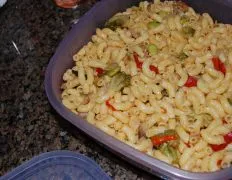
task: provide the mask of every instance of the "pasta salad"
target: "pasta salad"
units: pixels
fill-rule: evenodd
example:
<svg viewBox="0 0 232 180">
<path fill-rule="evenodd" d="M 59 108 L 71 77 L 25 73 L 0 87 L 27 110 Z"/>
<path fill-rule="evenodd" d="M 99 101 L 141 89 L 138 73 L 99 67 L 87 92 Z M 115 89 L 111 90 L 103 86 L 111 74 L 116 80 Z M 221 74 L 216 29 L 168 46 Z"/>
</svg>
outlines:
<svg viewBox="0 0 232 180">
<path fill-rule="evenodd" d="M 140 3 L 138 7 L 134 6 L 121 13 L 118 13 L 108 20 L 103 28 L 96 28 L 96 34 L 92 36 L 92 41 L 87 44 L 73 56 L 75 66 L 67 70 L 63 76 L 62 92 L 61 96 L 63 104 L 69 109 L 106 133 L 143 152 L 160 160 L 182 169 L 194 172 L 208 172 L 230 167 L 232 162 L 232 25 L 214 22 L 208 13 L 198 14 L 190 7 L 179 1 L 163 1 L 156 0 L 152 3 L 145 1 Z"/>
</svg>

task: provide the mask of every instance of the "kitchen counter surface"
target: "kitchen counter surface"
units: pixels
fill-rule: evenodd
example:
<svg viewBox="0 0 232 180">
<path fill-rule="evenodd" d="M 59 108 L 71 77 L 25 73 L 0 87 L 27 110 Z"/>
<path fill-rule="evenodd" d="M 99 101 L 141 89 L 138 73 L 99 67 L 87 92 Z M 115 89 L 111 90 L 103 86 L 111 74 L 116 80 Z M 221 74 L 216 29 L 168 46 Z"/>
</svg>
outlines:
<svg viewBox="0 0 232 180">
<path fill-rule="evenodd" d="M 51 0 L 8 0 L 7 4 L 0 10 L 0 175 L 2 175 L 36 155 L 45 152 L 62 149 L 80 152 L 96 161 L 103 169 L 107 173 L 114 179 L 157 179 L 147 173 L 136 168 L 122 160 L 99 145 L 90 138 L 71 125 L 66 123 L 51 107 L 45 94 L 44 85 L 44 74 L 48 63 L 56 48 L 73 23 L 90 8 L 95 3 L 93 0 L 80 6 L 76 9 L 67 10 L 56 7 Z"/>
</svg>

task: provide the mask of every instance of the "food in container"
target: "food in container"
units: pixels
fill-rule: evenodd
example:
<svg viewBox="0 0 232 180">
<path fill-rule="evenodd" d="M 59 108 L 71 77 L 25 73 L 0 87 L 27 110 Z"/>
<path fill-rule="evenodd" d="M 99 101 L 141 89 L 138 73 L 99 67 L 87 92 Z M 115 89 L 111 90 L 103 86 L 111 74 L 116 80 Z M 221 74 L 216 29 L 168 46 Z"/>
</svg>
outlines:
<svg viewBox="0 0 232 180">
<path fill-rule="evenodd" d="M 68 113 L 67 115 L 67 111 L 63 109 L 63 106 L 55 104 L 54 99 L 57 103 L 57 96 L 58 98 L 60 92 L 56 90 L 52 90 L 53 95 L 50 94 L 50 99 L 53 105 L 61 114 L 62 116 L 61 109 L 63 113 L 64 112 L 63 116 L 64 116 L 70 121 L 77 126 L 89 134 L 94 137 L 99 141 L 105 144 L 111 149 L 112 149 L 118 153 L 122 154 L 127 157 L 130 161 L 134 161 L 138 163 L 141 167 L 145 169 L 149 167 L 151 171 L 155 174 L 155 173 L 159 173 L 166 176 L 175 178 L 176 177 L 180 177 L 188 179 L 188 178 L 191 179 L 196 178 L 194 179 L 202 178 L 206 179 L 208 178 L 212 179 L 217 177 L 218 178 L 223 176 L 226 177 L 226 173 L 224 172 L 229 172 L 229 169 L 222 170 L 218 172 L 216 172 L 217 176 L 213 176 L 214 173 L 209 173 L 211 174 L 206 173 L 202 174 L 203 173 L 186 173 L 185 171 L 177 169 L 173 167 L 168 166 L 168 165 L 148 156 L 138 152 L 122 143 L 119 142 L 113 138 L 109 136 L 105 136 L 105 134 L 97 130 L 85 122 L 78 119 L 73 113 Z M 120 68 L 120 72 L 118 69 L 119 69 L 115 63 L 112 64 L 106 64 L 111 66 L 105 66 L 101 64 L 100 63 L 100 67 L 95 67 L 93 68 L 97 70 L 95 71 L 94 72 L 94 78 L 99 76 L 100 77 L 109 78 L 105 80 L 110 82 L 108 87 L 112 87 L 113 86 L 111 85 L 116 83 L 111 83 L 113 79 L 117 79 L 116 84 L 119 86 L 116 86 L 116 91 L 122 90 L 120 89 L 124 87 L 127 88 L 131 85 L 127 85 L 130 83 L 127 83 L 129 78 L 130 79 L 134 77 L 128 77 L 126 76 L 130 73 L 127 72 L 129 68 L 124 68 L 122 71 L 122 68 L 119 64 Z M 146 44 L 147 49 L 147 53 L 142 51 L 134 50 L 131 54 L 133 60 L 135 64 L 135 67 L 143 72 L 143 67 L 146 62 L 144 59 L 148 56 L 155 56 L 160 53 L 162 52 L 162 48 L 158 47 L 156 43 L 155 42 L 151 44 Z M 116 122 L 119 118 L 119 113 L 115 112 L 115 110 L 117 110 L 124 111 L 116 108 L 118 106 L 114 106 L 115 100 L 113 95 L 113 99 L 106 99 L 103 106 L 105 106 L 110 109 L 111 112 L 116 121 L 112 118 L 108 121 L 107 122 L 107 123 L 100 119 L 101 117 L 102 116 L 98 117 L 100 120 L 97 126 L 107 131 L 107 129 L 106 125 L 110 128 L 112 128 L 106 124 L 109 122 Z M 198 75 L 196 75 L 196 77 L 192 74 L 189 76 L 187 76 L 187 79 L 181 83 L 177 83 L 179 88 L 180 87 L 184 86 L 183 88 L 184 94 L 191 89 L 190 92 L 191 91 L 197 88 L 198 82 Z M 192 150 L 192 144 L 189 144 L 187 140 L 183 140 L 184 135 L 181 139 L 181 133 L 179 132 L 183 132 L 183 128 L 186 132 L 185 128 L 180 126 L 180 127 L 175 128 L 175 132 L 174 133 L 172 132 L 168 139 L 175 140 L 179 138 L 186 143 L 182 143 L 182 146 L 190 151 L 191 148 Z M 173 163 L 176 159 L 177 158 L 172 158 L 176 156 L 178 157 L 178 151 L 177 153 L 173 153 L 173 148 L 174 146 L 169 147 L 171 146 L 169 144 L 165 144 L 161 147 L 159 147 L 158 156 L 163 154 L 167 156 L 171 154 Z M 160 146 L 160 141 L 161 141 L 158 137 L 158 140 L 156 136 L 160 137 L 167 142 L 166 135 L 169 133 L 167 127 L 165 130 L 165 124 L 166 123 L 160 122 L 161 127 L 163 123 L 164 128 L 159 131 L 158 135 L 154 134 L 151 139 L 152 139 L 153 144 L 157 144 L 157 146 Z M 196 36 L 196 34 L 197 26 L 190 27 L 186 25 L 182 25 L 181 32 L 184 36 L 185 39 L 186 37 L 189 41 L 189 38 Z M 225 72 L 222 63 L 221 59 L 219 58 L 220 59 L 219 63 L 215 63 L 215 58 L 218 59 L 218 57 L 212 57 L 210 61 L 208 61 L 212 63 L 210 67 L 212 68 L 220 74 L 224 76 L 227 72 L 228 71 Z M 136 135 L 129 140 L 129 136 L 125 133 L 126 135 L 126 139 L 121 138 L 125 141 L 126 140 L 124 139 L 131 141 L 126 143 L 135 147 L 137 146 L 133 144 L 133 142 L 142 137 L 147 136 L 147 132 L 139 129 Z M 88 14 L 85 16 L 93 17 L 93 12 L 99 12 L 101 8 L 105 7 L 105 5 L 109 5 L 111 3 L 120 4 L 119 1 L 107 1 L 109 2 L 104 1 L 104 2 L 97 4 L 95 8 L 92 12 Z M 119 25 L 125 22 L 128 17 L 124 17 L 119 21 L 115 21 L 114 17 L 106 24 L 113 32 L 114 30 L 114 26 L 119 24 Z M 154 64 L 150 64 L 147 66 L 149 70 L 157 76 L 163 73 L 164 71 L 162 73 L 162 67 L 160 71 L 159 65 Z M 175 54 L 175 58 L 180 59 L 178 60 L 182 61 L 188 58 L 194 54 L 189 54 L 185 52 L 179 51 L 181 52 Z M 146 23 L 147 28 L 152 29 L 152 31 L 156 31 L 151 28 L 157 28 L 161 24 L 162 26 L 162 21 L 154 22 L 151 21 Z M 130 132 L 131 124 L 128 123 L 126 118 L 121 118 L 122 122 L 120 123 L 125 124 L 127 124 L 127 127 L 123 127 L 123 131 L 131 133 Z M 70 75 L 74 77 L 73 75 L 78 76 L 80 75 L 78 70 L 80 64 L 80 60 L 76 62 L 78 68 L 75 68 L 71 70 L 76 71 L 78 71 L 78 74 L 77 72 L 73 73 L 73 72 L 69 70 Z M 132 38 L 139 38 L 139 33 L 124 32 L 126 36 L 131 36 Z M 61 58 L 59 58 L 58 57 L 58 55 L 67 57 L 69 56 L 70 58 L 70 54 L 65 53 L 57 53 L 55 56 L 56 59 L 57 57 L 61 63 Z M 58 82 L 54 80 L 54 75 L 53 73 L 52 79 L 53 83 L 53 87 L 58 88 L 59 88 L 60 83 L 60 79 L 58 84 Z M 179 14 L 181 8 L 181 10 L 186 9 L 186 8 L 182 3 L 180 7 L 178 3 L 178 5 L 175 13 Z M 171 92 L 166 89 L 168 88 L 163 88 L 167 90 L 161 92 L 162 97 L 165 96 L 169 97 Z M 121 10 L 124 9 L 129 6 L 131 2 L 127 0 L 127 2 L 121 4 Z M 83 99 L 84 104 L 81 105 L 88 104 L 94 97 L 91 97 Z M 79 43 L 77 48 L 76 49 L 76 50 L 80 48 L 81 48 L 80 44 L 84 45 L 87 44 L 87 38 L 86 40 Z M 84 63 L 85 62 L 89 62 L 82 67 L 88 67 L 88 63 L 90 62 L 91 66 L 95 66 L 93 62 L 86 60 L 88 61 L 83 61 L 83 65 Z M 69 52 L 72 55 L 76 53 L 78 51 L 74 51 L 73 45 L 72 45 Z M 142 3 L 141 2 L 140 7 L 142 10 L 146 8 L 146 3 Z M 86 32 L 85 37 L 92 34 L 94 30 L 94 28 L 92 28 L 90 32 Z M 106 12 L 105 19 L 106 19 L 111 15 L 113 15 L 113 11 L 108 14 Z M 94 22 L 94 24 L 102 22 L 104 21 L 100 18 Z M 53 67 L 54 68 L 58 69 L 57 64 L 55 63 L 57 59 L 52 61 L 54 62 Z M 161 113 L 166 113 L 169 108 L 163 109 L 161 109 Z M 57 71 L 60 77 L 62 74 L 60 73 L 64 72 L 64 67 L 62 70 Z M 71 69 L 72 67 L 71 63 L 66 63 L 66 68 L 67 66 Z M 141 102 L 136 101 L 136 106 L 141 106 L 141 103 Z M 168 14 L 166 13 L 160 13 L 160 16 L 165 16 Z M 179 73 L 176 79 L 180 80 L 181 75 Z M 208 150 L 212 152 L 214 148 L 210 147 L 209 146 Z M 185 24 L 186 22 L 185 18 L 183 18 L 181 22 Z M 101 33 L 101 29 L 98 29 L 97 36 Z M 114 135 L 115 132 L 111 130 L 110 135 Z M 204 118 L 208 119 L 207 112 L 204 116 Z M 165 87 L 165 83 L 161 82 L 161 85 Z M 78 112 L 72 109 L 74 113 L 78 114 L 79 110 Z M 151 143 L 147 139 L 147 144 L 151 145 Z M 83 20 L 82 25 L 88 22 Z M 142 23 L 144 22 L 139 20 L 137 24 Z M 230 131 L 229 133 L 225 133 L 225 136 L 229 136 Z M 219 169 L 218 168 L 216 164 L 214 171 L 215 170 Z M 67 45 L 67 40 L 62 43 Z M 87 94 L 89 93 L 84 92 L 80 95 Z M 96 42 L 98 37 L 92 36 L 96 39 L 95 40 Z M 120 30 L 116 29 L 116 31 L 124 31 L 120 29 L 118 29 Z M 142 104 L 148 102 L 144 100 L 144 103 L 142 100 Z M 121 16 L 127 14 L 117 14 Z M 84 34 L 82 30 L 78 31 Z M 51 91 L 47 89 L 49 95 L 49 91 L 51 94 Z M 203 134 L 200 134 L 200 136 L 204 136 L 204 132 Z M 225 137 L 222 137 L 226 143 Z M 190 154 L 188 151 L 184 154 Z M 219 66 L 218 67 L 214 64 L 219 64 Z M 124 83 L 123 87 L 120 82 Z M 206 17 L 209 18 L 209 16 L 205 14 Z M 91 42 L 87 45 L 91 46 Z M 80 54 L 84 53 L 80 50 Z M 175 68 L 173 72 L 177 72 Z M 117 128 L 121 128 L 119 124 Z M 141 82 L 146 82 L 144 79 Z M 143 116 L 138 116 L 142 119 Z M 148 3 L 147 8 L 150 7 Z M 73 43 L 74 45 L 73 41 L 71 41 L 71 45 Z M 74 34 L 74 30 L 73 29 L 73 33 L 72 36 Z M 86 75 L 88 79 L 88 74 L 86 74 Z M 169 103 L 173 104 L 172 103 L 171 100 Z M 192 142 L 194 142 L 193 138 L 192 140 L 191 138 Z M 154 155 L 152 152 L 150 155 Z M 192 171 L 198 171 L 196 169 Z M 173 51 L 175 52 L 175 48 L 173 48 L 174 50 Z M 137 80 L 136 82 L 140 82 L 140 81 Z M 126 95 L 125 91 L 124 94 L 122 95 Z M 139 124 L 139 127 L 140 127 L 140 123 L 136 123 Z M 191 162 L 190 165 L 193 161 L 193 160 L 189 162 Z M 173 164 L 178 167 L 178 163 L 177 165 Z M 101 38 L 105 36 L 100 36 Z M 94 67 L 89 67 L 90 69 Z M 114 78 L 116 77 L 114 76 L 118 77 L 120 78 Z M 173 83 L 175 79 L 174 77 L 173 81 Z M 75 93 L 73 92 L 69 91 L 71 92 L 69 93 Z M 58 102 L 60 103 L 60 98 Z M 83 109 L 80 108 L 82 112 Z M 145 115 L 148 111 L 144 113 Z M 136 8 L 133 9 L 136 11 Z M 97 68 L 101 68 L 102 69 L 97 69 Z M 166 158 L 167 162 L 169 161 Z M 185 169 L 188 170 L 192 170 L 190 169 Z M 135 25 L 136 27 L 136 23 L 134 23 Z M 117 56 L 115 57 L 119 57 L 121 56 Z M 146 76 L 149 74 L 145 74 Z M 184 170 L 186 167 L 185 168 L 182 167 Z M 48 71 L 51 70 L 50 68 Z M 113 68 L 113 71 L 109 71 L 112 70 Z M 121 135 L 124 136 L 125 138 L 125 135 Z M 163 143 L 161 143 L 162 146 L 163 144 Z M 90 26 L 92 27 L 92 24 Z M 207 50 L 210 51 L 210 49 Z M 69 78 L 68 75 L 67 78 Z M 188 130 L 187 133 L 189 133 Z M 219 163 L 221 163 L 220 160 Z M 229 19 L 228 17 L 227 20 Z M 134 51 L 136 52 L 135 54 Z M 111 67 L 113 66 L 114 68 Z M 82 76 L 83 78 L 83 73 Z M 165 76 L 168 77 L 170 76 Z M 169 98 L 164 98 L 167 99 Z M 74 120 L 76 119 L 77 121 Z M 122 121 L 124 120 L 125 122 Z M 132 126 L 135 127 L 137 126 Z M 194 149 L 196 148 L 195 146 Z M 156 154 L 157 156 L 157 151 Z M 207 171 L 210 169 L 206 170 Z M 227 176 L 229 175 L 228 173 Z M 132 36 L 133 33 L 133 37 Z"/>
</svg>

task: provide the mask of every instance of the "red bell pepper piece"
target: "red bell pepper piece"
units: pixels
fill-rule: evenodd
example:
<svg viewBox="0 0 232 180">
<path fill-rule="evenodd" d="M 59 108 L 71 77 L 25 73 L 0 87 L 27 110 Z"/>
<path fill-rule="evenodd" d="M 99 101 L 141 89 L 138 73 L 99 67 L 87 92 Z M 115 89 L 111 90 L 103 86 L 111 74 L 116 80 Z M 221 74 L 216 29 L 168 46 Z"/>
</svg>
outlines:
<svg viewBox="0 0 232 180">
<path fill-rule="evenodd" d="M 197 78 L 196 78 L 192 76 L 188 76 L 188 78 L 185 84 L 183 85 L 187 87 L 192 87 L 197 86 Z"/>
<path fill-rule="evenodd" d="M 142 69 L 143 61 L 142 63 L 139 59 L 139 57 L 137 53 L 133 53 L 134 60 L 138 69 Z"/>
<path fill-rule="evenodd" d="M 227 144 L 228 144 L 232 143 L 232 132 L 229 133 L 225 135 L 224 134 L 224 139 Z"/>
<path fill-rule="evenodd" d="M 105 71 L 101 68 L 96 68 L 96 70 L 97 76 L 101 76 L 104 72 Z"/>
<path fill-rule="evenodd" d="M 116 111 L 116 109 L 111 105 L 109 101 L 111 101 L 109 99 L 104 103 L 106 103 L 106 107 L 107 105 L 111 110 Z"/>
<path fill-rule="evenodd" d="M 223 144 L 216 145 L 214 144 L 210 144 L 210 148 L 211 147 L 213 151 L 219 151 L 224 149 L 224 147 L 225 149 L 228 144 L 227 143 L 223 143 Z"/>
<path fill-rule="evenodd" d="M 178 138 L 174 135 L 165 135 L 163 136 L 153 136 L 151 139 L 152 142 L 154 146 L 158 146 L 164 143 L 170 141 L 175 140 Z"/>
<path fill-rule="evenodd" d="M 159 71 L 157 67 L 152 65 L 151 66 L 150 64 L 149 69 L 157 74 L 159 74 Z"/>
<path fill-rule="evenodd" d="M 223 136 L 224 138 L 225 143 L 217 145 L 211 144 L 210 145 L 212 149 L 212 150 L 217 151 L 223 150 L 228 144 L 232 143 L 232 132 L 229 133 Z"/>
<path fill-rule="evenodd" d="M 217 57 L 213 57 L 212 60 L 215 70 L 222 72 L 225 76 L 226 70 L 226 68 L 224 63 Z"/>
</svg>

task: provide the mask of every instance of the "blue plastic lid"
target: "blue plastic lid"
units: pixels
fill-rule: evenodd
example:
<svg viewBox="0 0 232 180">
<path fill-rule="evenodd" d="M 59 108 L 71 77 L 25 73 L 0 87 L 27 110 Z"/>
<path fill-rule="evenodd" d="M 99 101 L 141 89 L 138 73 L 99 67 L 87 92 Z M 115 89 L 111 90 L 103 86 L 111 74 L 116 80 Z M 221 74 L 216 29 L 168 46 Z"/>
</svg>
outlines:
<svg viewBox="0 0 232 180">
<path fill-rule="evenodd" d="M 18 167 L 11 172 L 0 178 L 0 180 L 110 180 L 110 177 L 104 173 L 102 169 L 92 160 L 83 155 L 76 153 L 68 151 L 54 151 L 52 152 L 44 153 L 40 155 L 33 158 L 27 162 Z"/>
</svg>

